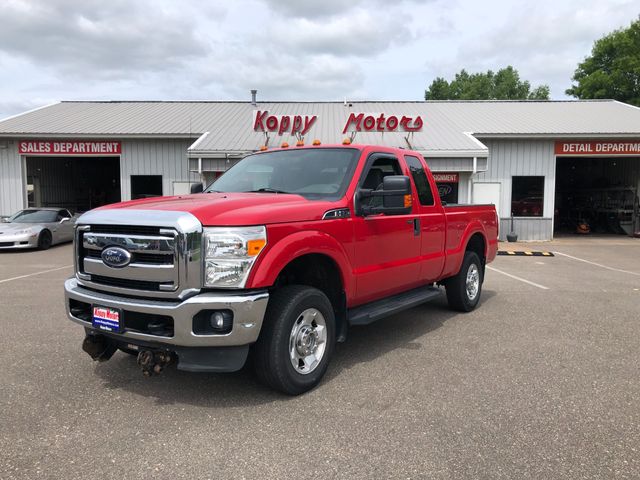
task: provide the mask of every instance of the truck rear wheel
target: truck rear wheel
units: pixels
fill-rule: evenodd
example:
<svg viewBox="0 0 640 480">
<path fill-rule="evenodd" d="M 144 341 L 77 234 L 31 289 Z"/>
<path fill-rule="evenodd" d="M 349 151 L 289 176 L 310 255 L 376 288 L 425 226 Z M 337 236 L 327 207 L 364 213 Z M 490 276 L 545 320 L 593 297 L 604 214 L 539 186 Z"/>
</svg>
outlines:
<svg viewBox="0 0 640 480">
<path fill-rule="evenodd" d="M 474 309 L 477 305 L 480 298 L 483 280 L 482 275 L 482 266 L 479 256 L 474 252 L 466 251 L 461 268 L 457 275 L 448 279 L 445 283 L 446 292 L 449 305 L 452 309 L 463 312 L 468 312 Z"/>
<path fill-rule="evenodd" d="M 320 382 L 326 371 L 335 346 L 335 319 L 332 306 L 326 295 L 321 291 L 311 287 L 296 285 L 290 285 L 278 289 L 271 295 L 260 336 L 254 347 L 254 367 L 257 375 L 261 382 L 274 389 L 290 395 L 297 395 L 312 389 Z"/>
</svg>

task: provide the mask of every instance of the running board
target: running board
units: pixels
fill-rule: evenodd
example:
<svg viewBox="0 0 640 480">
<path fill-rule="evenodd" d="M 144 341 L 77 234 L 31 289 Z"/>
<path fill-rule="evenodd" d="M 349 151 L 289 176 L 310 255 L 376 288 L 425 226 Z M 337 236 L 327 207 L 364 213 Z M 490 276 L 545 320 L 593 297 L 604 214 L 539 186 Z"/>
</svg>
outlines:
<svg viewBox="0 0 640 480">
<path fill-rule="evenodd" d="M 348 310 L 347 315 L 348 321 L 350 325 L 366 325 L 385 317 L 404 310 L 409 309 L 421 304 L 432 300 L 438 297 L 442 291 L 439 288 L 430 286 L 431 287 L 422 287 L 356 307 Z"/>
</svg>

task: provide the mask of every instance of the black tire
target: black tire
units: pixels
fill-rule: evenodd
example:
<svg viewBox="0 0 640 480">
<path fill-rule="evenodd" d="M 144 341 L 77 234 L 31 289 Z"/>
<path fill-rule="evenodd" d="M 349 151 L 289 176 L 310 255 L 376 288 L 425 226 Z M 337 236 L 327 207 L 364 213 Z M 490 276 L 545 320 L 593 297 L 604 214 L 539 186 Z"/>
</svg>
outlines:
<svg viewBox="0 0 640 480">
<path fill-rule="evenodd" d="M 37 248 L 40 250 L 46 250 L 50 248 L 52 244 L 52 235 L 50 231 L 48 230 L 44 230 L 39 234 Z"/>
<path fill-rule="evenodd" d="M 462 312 L 468 312 L 473 310 L 477 305 L 481 295 L 483 279 L 483 271 L 482 264 L 476 252 L 466 251 L 464 257 L 461 268 L 457 275 L 448 279 L 445 283 L 446 292 L 449 306 L 453 309 Z M 471 299 L 467 289 L 467 275 L 472 267 L 475 266 L 479 280 L 477 288 L 477 293 Z"/>
<path fill-rule="evenodd" d="M 298 395 L 310 390 L 320 382 L 326 371 L 335 346 L 335 320 L 333 308 L 327 296 L 321 291 L 311 287 L 296 285 L 289 285 L 276 290 L 270 298 L 260 336 L 253 348 L 254 369 L 259 380 L 266 385 L 276 390 L 289 395 Z M 294 324 L 299 323 L 303 312 L 309 309 L 316 309 L 324 318 L 326 326 L 326 342 L 321 360 L 313 370 L 306 374 L 299 373 L 292 364 L 289 349 L 289 341 Z"/>
</svg>

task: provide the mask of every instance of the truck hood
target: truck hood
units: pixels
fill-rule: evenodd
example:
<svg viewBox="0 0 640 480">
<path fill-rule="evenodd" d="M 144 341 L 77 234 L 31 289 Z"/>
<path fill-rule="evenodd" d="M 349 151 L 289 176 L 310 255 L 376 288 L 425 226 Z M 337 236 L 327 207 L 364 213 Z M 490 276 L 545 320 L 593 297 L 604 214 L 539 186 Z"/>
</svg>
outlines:
<svg viewBox="0 0 640 480">
<path fill-rule="evenodd" d="M 96 210 L 123 209 L 172 211 L 179 211 L 191 213 L 205 226 L 225 226 L 264 225 L 278 223 L 321 220 L 326 211 L 340 207 L 337 203 L 323 200 L 310 200 L 294 194 L 250 193 L 202 193 L 190 195 L 167 197 L 160 197 L 130 201 L 101 207 Z"/>
</svg>

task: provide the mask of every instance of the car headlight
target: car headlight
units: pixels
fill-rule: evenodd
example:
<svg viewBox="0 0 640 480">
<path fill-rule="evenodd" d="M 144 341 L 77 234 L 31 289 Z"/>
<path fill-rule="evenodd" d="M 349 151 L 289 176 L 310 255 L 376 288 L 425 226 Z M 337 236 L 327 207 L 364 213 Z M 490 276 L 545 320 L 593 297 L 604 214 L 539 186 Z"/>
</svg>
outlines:
<svg viewBox="0 0 640 480">
<path fill-rule="evenodd" d="M 32 232 L 31 228 L 26 228 L 16 231 L 15 233 L 19 235 L 22 234 L 31 234 Z"/>
<path fill-rule="evenodd" d="M 267 243 L 266 230 L 265 226 L 254 226 L 252 227 L 221 227 L 204 229 L 205 271 L 205 287 L 240 288 L 244 287 L 254 262 Z"/>
</svg>

